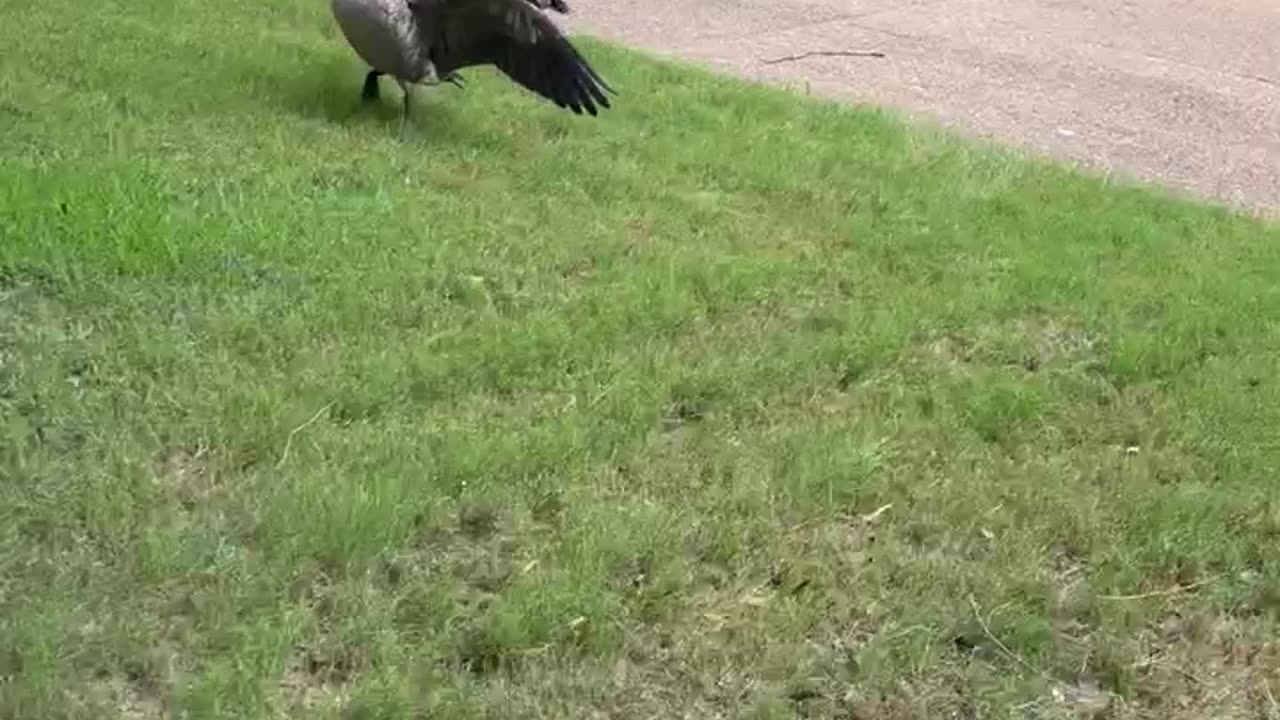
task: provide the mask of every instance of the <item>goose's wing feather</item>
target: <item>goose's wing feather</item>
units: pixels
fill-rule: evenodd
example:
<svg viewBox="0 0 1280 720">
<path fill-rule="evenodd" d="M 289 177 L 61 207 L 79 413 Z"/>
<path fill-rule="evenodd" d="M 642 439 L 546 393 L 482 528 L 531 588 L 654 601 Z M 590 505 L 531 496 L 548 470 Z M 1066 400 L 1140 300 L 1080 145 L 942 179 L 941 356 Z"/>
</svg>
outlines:
<svg viewBox="0 0 1280 720">
<path fill-rule="evenodd" d="M 562 0 L 527 0 L 529 3 L 542 10 L 551 9 L 566 15 L 570 13 L 570 7 Z"/>
<path fill-rule="evenodd" d="M 437 71 L 442 78 L 457 69 L 473 65 L 493 64 L 518 84 L 575 113 L 597 114 L 597 107 L 611 107 L 605 92 L 614 92 L 571 44 L 555 25 L 537 9 L 536 4 L 563 5 L 562 0 L 409 0 Z"/>
</svg>

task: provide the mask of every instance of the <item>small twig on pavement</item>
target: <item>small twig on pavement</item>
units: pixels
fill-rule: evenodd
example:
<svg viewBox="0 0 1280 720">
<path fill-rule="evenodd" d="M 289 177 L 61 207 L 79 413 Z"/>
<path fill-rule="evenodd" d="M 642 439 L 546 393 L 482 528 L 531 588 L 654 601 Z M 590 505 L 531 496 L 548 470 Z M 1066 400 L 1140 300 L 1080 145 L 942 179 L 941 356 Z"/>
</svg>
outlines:
<svg viewBox="0 0 1280 720">
<path fill-rule="evenodd" d="M 881 58 L 885 57 L 885 53 L 881 51 L 837 51 L 810 51 L 798 54 L 769 59 L 761 59 L 762 64 L 776 64 L 801 60 L 810 57 L 820 56 L 827 57 L 862 57 Z"/>
<path fill-rule="evenodd" d="M 1099 595 L 1098 600 L 1119 601 L 1131 601 L 1171 595 L 1189 591 L 1216 581 L 1224 576 L 1220 574 L 1186 585 L 1179 585 L 1163 590 L 1131 595 Z"/>
<path fill-rule="evenodd" d="M 280 458 L 276 465 L 277 469 L 283 466 L 288 457 L 292 441 L 295 435 L 307 427 L 318 421 L 321 416 L 333 406 L 334 402 L 330 402 L 321 408 L 308 420 L 291 431 L 288 436 Z"/>
</svg>

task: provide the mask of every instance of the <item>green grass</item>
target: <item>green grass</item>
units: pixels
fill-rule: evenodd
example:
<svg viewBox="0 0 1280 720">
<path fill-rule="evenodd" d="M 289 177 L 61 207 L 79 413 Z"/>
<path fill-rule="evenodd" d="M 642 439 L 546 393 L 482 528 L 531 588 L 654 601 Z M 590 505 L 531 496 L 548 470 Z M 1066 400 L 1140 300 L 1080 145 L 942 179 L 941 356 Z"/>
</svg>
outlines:
<svg viewBox="0 0 1280 720">
<path fill-rule="evenodd" d="M 471 71 L 469 90 L 423 91 L 403 140 L 394 85 L 374 112 L 356 108 L 363 71 L 318 0 L 134 1 L 0 3 L 0 583 L 0 718 L 549 717 L 833 718 L 1066 717 L 1111 693 L 1112 717 L 1278 717 L 1280 578 L 1280 386 L 1280 233 L 1275 226 L 967 144 L 875 112 L 825 104 L 672 66 L 581 38 L 582 49 L 619 93 L 615 109 L 594 120 L 563 114 L 490 72 Z"/>
</svg>

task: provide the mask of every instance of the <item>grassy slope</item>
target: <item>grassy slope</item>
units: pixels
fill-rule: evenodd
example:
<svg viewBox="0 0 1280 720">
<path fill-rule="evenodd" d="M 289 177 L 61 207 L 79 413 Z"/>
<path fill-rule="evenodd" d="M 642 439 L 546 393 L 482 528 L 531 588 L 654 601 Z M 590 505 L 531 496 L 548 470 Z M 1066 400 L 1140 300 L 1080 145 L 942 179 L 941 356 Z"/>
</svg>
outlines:
<svg viewBox="0 0 1280 720">
<path fill-rule="evenodd" d="M 1277 495 L 1280 232 L 1218 210 L 1198 208 L 914 131 L 878 114 L 835 107 L 655 63 L 584 40 L 581 45 L 621 94 L 616 110 L 593 122 L 559 113 L 487 72 L 472 72 L 470 89 L 422 93 L 408 137 L 398 140 L 394 86 L 377 113 L 355 111 L 361 71 L 318 0 L 0 4 L 0 431 L 0 717 L 150 717 L 181 708 L 194 717 L 316 716 L 346 708 L 349 717 L 611 716 L 1056 717 L 1051 685 L 1082 706 L 1113 690 L 1121 716 L 1276 711 L 1264 683 L 1279 663 L 1262 649 L 1280 608 Z M 1155 591 L 1200 582 L 1193 591 L 1122 601 L 1101 596 Z"/>
</svg>

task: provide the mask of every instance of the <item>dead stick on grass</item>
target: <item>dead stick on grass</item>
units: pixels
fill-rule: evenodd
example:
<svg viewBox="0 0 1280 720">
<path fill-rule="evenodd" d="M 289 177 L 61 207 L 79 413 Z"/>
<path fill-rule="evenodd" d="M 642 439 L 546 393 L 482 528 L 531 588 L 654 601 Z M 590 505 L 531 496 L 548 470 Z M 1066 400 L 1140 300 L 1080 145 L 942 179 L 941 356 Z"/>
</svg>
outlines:
<svg viewBox="0 0 1280 720">
<path fill-rule="evenodd" d="M 1145 593 L 1129 595 L 1099 595 L 1098 600 L 1117 601 L 1131 601 L 1178 594 L 1198 588 L 1216 581 L 1223 577 L 1223 573 L 1189 584 L 1176 586 L 1162 590 Z"/>
<path fill-rule="evenodd" d="M 288 436 L 280 458 L 276 465 L 277 470 L 284 465 L 288 457 L 292 442 L 294 438 L 299 432 L 318 421 L 321 416 L 333 406 L 334 402 L 329 402 L 321 408 L 307 421 L 291 430 Z"/>
<path fill-rule="evenodd" d="M 1262 687 L 1271 708 L 1273 716 L 1280 717 L 1280 703 L 1278 703 L 1271 689 L 1269 680 L 1264 677 L 1262 681 Z"/>
<path fill-rule="evenodd" d="M 1177 672 L 1198 685 L 1204 686 L 1205 682 L 1199 677 L 1179 665 L 1174 665 L 1170 664 Z"/>
<path fill-rule="evenodd" d="M 881 58 L 885 57 L 885 53 L 881 51 L 809 51 L 803 53 L 775 58 L 769 59 L 760 59 L 761 64 L 777 64 L 796 61 L 811 57 L 862 57 Z"/>
<path fill-rule="evenodd" d="M 1052 683 L 1054 679 L 1046 673 L 1032 665 L 1018 654 L 1013 652 L 994 635 L 990 629 L 988 621 L 983 619 L 978 604 L 971 594 L 969 600 L 977 621 L 986 637 L 990 640 L 1008 657 L 1037 675 Z M 993 616 L 998 608 L 992 611 Z"/>
</svg>

